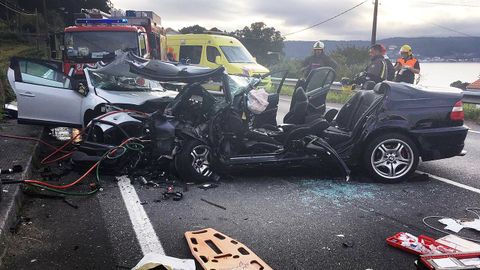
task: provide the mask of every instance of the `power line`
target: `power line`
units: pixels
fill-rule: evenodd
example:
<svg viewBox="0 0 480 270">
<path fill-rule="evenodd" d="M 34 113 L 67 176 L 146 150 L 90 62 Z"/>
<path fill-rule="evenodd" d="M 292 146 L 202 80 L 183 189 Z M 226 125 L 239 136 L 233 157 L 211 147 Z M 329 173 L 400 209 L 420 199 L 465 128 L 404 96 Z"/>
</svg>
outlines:
<svg viewBox="0 0 480 270">
<path fill-rule="evenodd" d="M 308 27 L 303 29 L 285 34 L 284 36 L 287 36 L 299 33 L 304 31 L 309 30 L 327 22 L 328 22 L 349 12 L 362 5 L 368 1 L 369 0 L 366 0 L 336 15 L 325 20 Z"/>
<path fill-rule="evenodd" d="M 459 3 L 458 4 L 452 3 L 447 3 L 435 2 L 423 1 L 419 1 L 422 3 L 435 5 L 446 6 L 463 7 L 480 7 L 479 5 L 474 5 Z"/>
<path fill-rule="evenodd" d="M 10 7 L 10 6 L 6 4 L 9 2 L 4 2 L 0 1 L 0 5 L 1 5 L 12 11 L 17 13 L 20 14 L 28 16 L 35 16 L 36 14 L 31 13 L 27 13 L 18 9 L 14 7 Z"/>
<path fill-rule="evenodd" d="M 428 23 L 443 29 L 446 30 L 459 34 L 469 37 L 476 37 L 469 34 L 459 31 L 456 30 L 445 26 L 430 22 L 428 22 Z"/>
</svg>

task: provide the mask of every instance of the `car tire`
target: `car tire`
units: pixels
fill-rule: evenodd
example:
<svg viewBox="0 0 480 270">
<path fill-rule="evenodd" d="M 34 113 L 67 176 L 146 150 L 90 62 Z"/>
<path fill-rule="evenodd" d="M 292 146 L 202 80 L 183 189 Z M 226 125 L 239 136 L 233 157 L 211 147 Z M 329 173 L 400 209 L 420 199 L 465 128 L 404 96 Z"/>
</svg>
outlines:
<svg viewBox="0 0 480 270">
<path fill-rule="evenodd" d="M 213 175 L 211 157 L 211 148 L 204 143 L 194 139 L 185 141 L 180 152 L 176 155 L 175 160 L 175 166 L 177 173 L 180 177 L 182 181 L 199 183 L 203 182 L 210 181 Z"/>
<path fill-rule="evenodd" d="M 383 183 L 397 183 L 408 179 L 415 171 L 419 162 L 419 152 L 417 147 L 413 140 L 407 136 L 399 133 L 387 133 L 374 138 L 368 143 L 363 154 L 362 160 L 363 166 L 370 176 Z"/>
</svg>

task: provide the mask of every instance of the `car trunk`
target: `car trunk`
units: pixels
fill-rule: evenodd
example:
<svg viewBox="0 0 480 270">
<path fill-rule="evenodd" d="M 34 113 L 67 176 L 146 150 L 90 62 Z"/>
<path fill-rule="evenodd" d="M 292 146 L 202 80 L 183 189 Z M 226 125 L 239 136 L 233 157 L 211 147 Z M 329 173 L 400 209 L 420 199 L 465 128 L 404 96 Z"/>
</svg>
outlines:
<svg viewBox="0 0 480 270">
<path fill-rule="evenodd" d="M 452 88 L 428 88 L 420 86 L 405 84 L 394 84 L 394 91 L 388 91 L 384 105 L 386 110 L 390 111 L 394 116 L 396 111 L 399 117 L 410 119 L 411 128 L 415 129 L 438 128 L 442 127 L 463 126 L 463 120 L 451 120 L 451 114 L 453 109 L 457 102 L 462 101 L 463 93 L 460 89 Z"/>
</svg>

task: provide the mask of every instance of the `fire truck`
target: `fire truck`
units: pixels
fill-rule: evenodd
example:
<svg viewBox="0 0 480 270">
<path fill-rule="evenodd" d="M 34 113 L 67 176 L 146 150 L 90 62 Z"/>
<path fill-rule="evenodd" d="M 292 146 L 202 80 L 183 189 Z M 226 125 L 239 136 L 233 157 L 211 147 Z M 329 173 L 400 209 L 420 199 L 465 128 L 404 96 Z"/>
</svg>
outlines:
<svg viewBox="0 0 480 270">
<path fill-rule="evenodd" d="M 166 60 L 166 38 L 164 29 L 161 25 L 161 19 L 158 15 L 151 11 L 138 11 L 128 10 L 124 14 L 117 11 L 112 15 L 93 10 L 95 11 L 83 11 L 79 17 L 84 18 L 77 18 L 74 26 L 66 27 L 63 32 L 56 35 L 50 40 L 52 52 L 52 58 L 62 61 L 64 73 L 69 74 L 73 67 L 73 77 L 83 77 L 83 68 L 87 65 L 93 64 L 99 61 L 108 61 L 113 58 L 116 50 L 124 50 L 131 51 L 140 56 L 146 58 L 152 58 Z"/>
</svg>

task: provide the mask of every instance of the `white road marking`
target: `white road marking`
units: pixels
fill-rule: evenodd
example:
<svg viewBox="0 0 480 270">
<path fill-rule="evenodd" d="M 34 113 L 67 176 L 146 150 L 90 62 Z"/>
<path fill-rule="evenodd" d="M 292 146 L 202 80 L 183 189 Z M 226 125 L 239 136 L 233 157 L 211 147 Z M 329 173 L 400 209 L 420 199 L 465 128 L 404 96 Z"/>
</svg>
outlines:
<svg viewBox="0 0 480 270">
<path fill-rule="evenodd" d="M 449 179 L 444 178 L 428 173 L 420 171 L 417 170 L 418 173 L 424 174 L 428 174 L 430 178 L 455 186 L 471 191 L 476 193 L 480 194 L 480 189 L 476 188 L 463 184 L 459 183 Z"/>
<path fill-rule="evenodd" d="M 469 130 L 469 132 L 476 133 L 476 134 L 480 134 L 480 131 Z"/>
<path fill-rule="evenodd" d="M 165 255 L 164 250 L 152 225 L 143 207 L 140 203 L 140 200 L 136 191 L 130 182 L 130 179 L 126 176 L 117 177 L 118 181 L 118 185 L 127 210 L 140 246 L 144 255 L 151 253 L 157 253 Z"/>
</svg>

